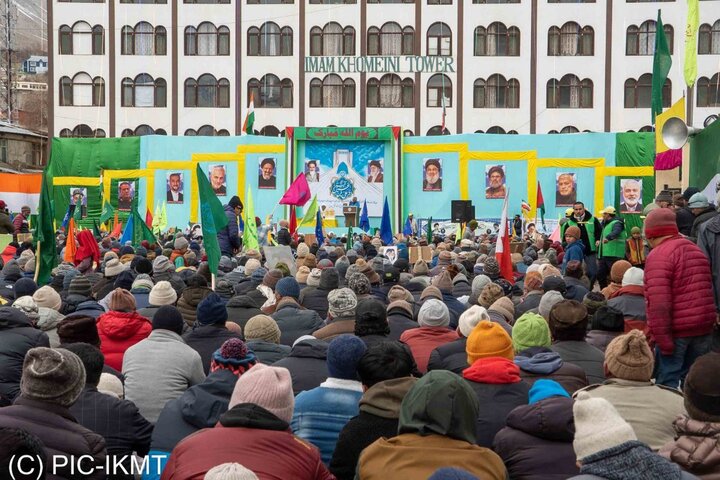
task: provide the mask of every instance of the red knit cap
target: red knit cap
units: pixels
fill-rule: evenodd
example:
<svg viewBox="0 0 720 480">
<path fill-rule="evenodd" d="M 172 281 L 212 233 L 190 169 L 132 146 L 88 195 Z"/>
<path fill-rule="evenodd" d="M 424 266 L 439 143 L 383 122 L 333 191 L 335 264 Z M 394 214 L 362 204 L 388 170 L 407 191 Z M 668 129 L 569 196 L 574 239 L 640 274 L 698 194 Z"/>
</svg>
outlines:
<svg viewBox="0 0 720 480">
<path fill-rule="evenodd" d="M 655 238 L 672 235 L 676 235 L 679 233 L 677 225 L 675 212 L 671 209 L 667 208 L 658 208 L 651 211 L 645 219 L 645 236 L 650 239 Z"/>
</svg>

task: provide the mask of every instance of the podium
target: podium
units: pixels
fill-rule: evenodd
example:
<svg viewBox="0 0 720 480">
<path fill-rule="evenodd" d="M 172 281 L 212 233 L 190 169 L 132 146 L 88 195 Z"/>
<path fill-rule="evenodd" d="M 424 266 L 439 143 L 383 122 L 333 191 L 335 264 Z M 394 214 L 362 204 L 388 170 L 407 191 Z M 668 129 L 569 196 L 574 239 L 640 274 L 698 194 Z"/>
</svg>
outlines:
<svg viewBox="0 0 720 480">
<path fill-rule="evenodd" d="M 343 206 L 343 214 L 345 218 L 345 227 L 357 227 L 357 219 L 358 211 L 357 207 L 347 206 Z"/>
</svg>

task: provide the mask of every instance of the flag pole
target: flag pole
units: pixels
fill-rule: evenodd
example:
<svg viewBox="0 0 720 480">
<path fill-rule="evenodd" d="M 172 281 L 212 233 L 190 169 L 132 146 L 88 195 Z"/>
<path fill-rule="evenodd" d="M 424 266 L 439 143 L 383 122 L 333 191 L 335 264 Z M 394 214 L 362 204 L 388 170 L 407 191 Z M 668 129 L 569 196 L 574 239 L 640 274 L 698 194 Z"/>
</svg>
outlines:
<svg viewBox="0 0 720 480">
<path fill-rule="evenodd" d="M 211 288 L 214 292 L 216 288 L 216 275 L 212 273 L 211 274 Z"/>
</svg>

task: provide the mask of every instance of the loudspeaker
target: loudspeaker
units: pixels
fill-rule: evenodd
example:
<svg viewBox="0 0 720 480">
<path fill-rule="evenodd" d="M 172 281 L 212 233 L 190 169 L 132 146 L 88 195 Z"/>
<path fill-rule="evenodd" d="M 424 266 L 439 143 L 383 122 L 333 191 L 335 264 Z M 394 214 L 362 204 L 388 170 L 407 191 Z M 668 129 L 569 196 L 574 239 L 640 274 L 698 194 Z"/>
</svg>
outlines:
<svg viewBox="0 0 720 480">
<path fill-rule="evenodd" d="M 468 200 L 452 200 L 451 203 L 451 221 L 455 223 L 464 223 L 468 221 L 473 218 L 473 211 L 472 202 Z"/>
</svg>

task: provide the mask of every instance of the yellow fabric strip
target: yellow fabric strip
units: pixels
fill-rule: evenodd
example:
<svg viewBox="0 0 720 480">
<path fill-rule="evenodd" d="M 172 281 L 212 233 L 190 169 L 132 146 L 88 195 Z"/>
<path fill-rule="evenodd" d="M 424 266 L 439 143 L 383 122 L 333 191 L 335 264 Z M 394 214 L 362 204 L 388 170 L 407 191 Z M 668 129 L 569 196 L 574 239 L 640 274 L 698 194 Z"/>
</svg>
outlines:
<svg viewBox="0 0 720 480">
<path fill-rule="evenodd" d="M 100 185 L 100 178 L 90 177 L 85 177 L 70 176 L 66 177 L 53 177 L 53 185 L 58 186 L 77 186 L 94 187 Z"/>
</svg>

